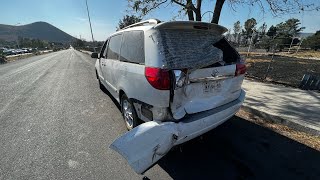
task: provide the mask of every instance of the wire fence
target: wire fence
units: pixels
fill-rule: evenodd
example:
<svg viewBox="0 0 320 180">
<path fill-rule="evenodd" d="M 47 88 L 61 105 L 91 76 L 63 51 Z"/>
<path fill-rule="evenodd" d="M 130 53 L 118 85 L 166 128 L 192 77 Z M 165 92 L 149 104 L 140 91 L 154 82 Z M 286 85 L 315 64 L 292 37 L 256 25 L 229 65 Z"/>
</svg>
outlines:
<svg viewBox="0 0 320 180">
<path fill-rule="evenodd" d="M 234 44 L 235 47 L 242 56 L 246 57 L 247 66 L 248 68 L 247 77 L 257 79 L 263 81 L 267 81 L 300 88 L 303 89 L 316 90 L 320 90 L 320 51 L 314 51 L 309 48 L 304 47 L 300 44 L 281 44 L 273 43 L 264 44 L 260 43 L 258 44 L 241 44 L 243 45 Z"/>
</svg>

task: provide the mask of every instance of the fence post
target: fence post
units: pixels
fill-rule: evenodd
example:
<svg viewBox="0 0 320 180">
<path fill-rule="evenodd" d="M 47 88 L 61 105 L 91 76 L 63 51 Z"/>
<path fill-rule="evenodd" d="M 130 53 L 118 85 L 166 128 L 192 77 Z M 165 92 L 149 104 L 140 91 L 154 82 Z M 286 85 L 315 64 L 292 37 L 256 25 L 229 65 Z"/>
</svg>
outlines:
<svg viewBox="0 0 320 180">
<path fill-rule="evenodd" d="M 297 54 L 299 50 L 302 43 L 304 39 L 301 39 L 301 41 L 296 51 Z"/>
<path fill-rule="evenodd" d="M 289 49 L 287 53 L 289 54 L 290 51 L 293 43 L 294 37 L 292 37 L 292 39 Z"/>
<path fill-rule="evenodd" d="M 271 64 L 274 58 L 275 53 L 275 49 L 276 49 L 278 44 L 276 44 L 273 49 L 273 52 L 272 57 L 268 65 L 268 67 L 264 78 L 263 81 L 265 81 L 270 71 Z"/>
</svg>

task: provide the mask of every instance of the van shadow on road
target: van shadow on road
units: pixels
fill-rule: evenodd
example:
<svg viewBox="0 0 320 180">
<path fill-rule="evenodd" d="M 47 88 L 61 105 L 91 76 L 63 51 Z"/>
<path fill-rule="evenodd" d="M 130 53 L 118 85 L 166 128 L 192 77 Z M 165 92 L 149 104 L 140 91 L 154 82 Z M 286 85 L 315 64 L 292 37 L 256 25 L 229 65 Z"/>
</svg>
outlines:
<svg viewBox="0 0 320 180">
<path fill-rule="evenodd" d="M 195 139 L 182 145 L 182 153 L 179 148 L 172 151 L 159 161 L 158 165 L 164 169 L 173 179 L 318 179 L 320 176 L 320 152 L 265 128 L 235 116 L 231 119 L 219 127 L 205 134 L 202 139 L 200 138 Z"/>
<path fill-rule="evenodd" d="M 199 138 L 187 142 L 171 151 L 158 162 L 158 165 L 174 179 L 283 179 L 300 179 L 318 179 L 320 176 L 320 152 L 277 133 L 236 116 L 230 119 L 230 120 Z M 101 90 L 110 97 L 120 111 L 120 107 L 117 102 L 103 86 Z M 147 174 L 144 179 L 149 179 Z"/>
</svg>

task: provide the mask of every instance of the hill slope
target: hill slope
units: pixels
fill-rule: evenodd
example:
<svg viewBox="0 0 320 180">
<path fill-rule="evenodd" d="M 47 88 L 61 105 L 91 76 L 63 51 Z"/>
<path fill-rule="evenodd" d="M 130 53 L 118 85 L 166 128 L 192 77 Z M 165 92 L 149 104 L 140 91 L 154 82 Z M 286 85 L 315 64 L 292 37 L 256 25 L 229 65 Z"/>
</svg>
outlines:
<svg viewBox="0 0 320 180">
<path fill-rule="evenodd" d="M 44 40 L 51 42 L 59 42 L 64 43 L 73 41 L 75 38 L 61 30 L 50 24 L 45 22 L 37 22 L 33 23 L 20 26 L 16 26 L 0 24 L 0 39 L 2 39 L 8 41 L 12 41 L 16 40 L 19 36 L 27 38 L 37 39 Z"/>
</svg>

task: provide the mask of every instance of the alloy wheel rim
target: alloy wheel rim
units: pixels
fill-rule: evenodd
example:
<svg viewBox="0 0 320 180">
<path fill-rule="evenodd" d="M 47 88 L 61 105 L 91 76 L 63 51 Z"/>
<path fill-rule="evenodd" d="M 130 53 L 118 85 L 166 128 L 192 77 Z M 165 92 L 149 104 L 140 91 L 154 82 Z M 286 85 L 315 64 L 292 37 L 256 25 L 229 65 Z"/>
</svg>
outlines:
<svg viewBox="0 0 320 180">
<path fill-rule="evenodd" d="M 133 126 L 133 113 L 131 105 L 127 100 L 124 100 L 123 103 L 123 115 L 126 123 L 128 127 L 132 128 Z"/>
</svg>

